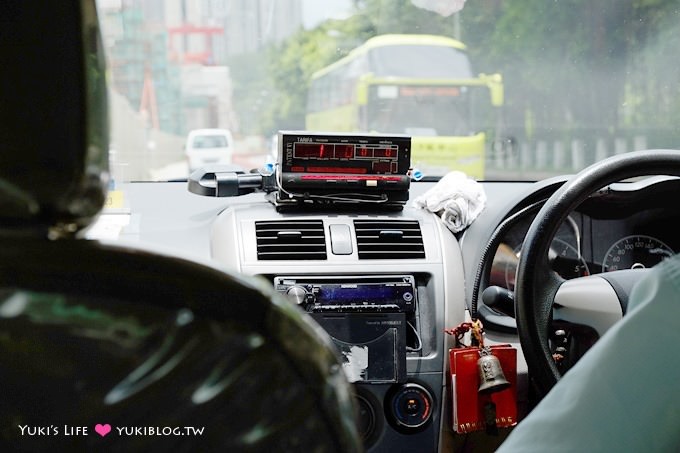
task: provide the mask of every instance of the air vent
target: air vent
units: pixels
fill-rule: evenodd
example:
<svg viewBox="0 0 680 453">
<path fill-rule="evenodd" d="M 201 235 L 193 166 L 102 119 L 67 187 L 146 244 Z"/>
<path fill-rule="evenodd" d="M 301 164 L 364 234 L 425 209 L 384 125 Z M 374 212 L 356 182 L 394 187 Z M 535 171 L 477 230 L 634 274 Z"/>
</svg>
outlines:
<svg viewBox="0 0 680 453">
<path fill-rule="evenodd" d="M 323 222 L 319 220 L 298 220 L 294 221 L 255 221 L 257 244 L 257 255 L 259 260 L 325 260 L 327 256 Z"/>
<path fill-rule="evenodd" d="M 359 259 L 404 259 L 425 258 L 423 239 L 418 221 L 414 220 L 354 220 L 354 224 L 357 241 Z"/>
</svg>

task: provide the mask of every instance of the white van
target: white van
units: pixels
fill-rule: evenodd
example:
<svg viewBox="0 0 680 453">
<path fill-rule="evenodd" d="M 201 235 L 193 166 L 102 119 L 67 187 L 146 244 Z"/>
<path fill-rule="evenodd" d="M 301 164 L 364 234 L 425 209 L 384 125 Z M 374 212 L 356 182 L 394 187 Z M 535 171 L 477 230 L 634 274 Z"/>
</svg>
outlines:
<svg viewBox="0 0 680 453">
<path fill-rule="evenodd" d="M 190 172 L 209 164 L 231 164 L 233 152 L 233 139 L 229 130 L 223 129 L 197 129 L 192 131 L 188 134 L 185 146 L 185 152 L 188 162 Z"/>
</svg>

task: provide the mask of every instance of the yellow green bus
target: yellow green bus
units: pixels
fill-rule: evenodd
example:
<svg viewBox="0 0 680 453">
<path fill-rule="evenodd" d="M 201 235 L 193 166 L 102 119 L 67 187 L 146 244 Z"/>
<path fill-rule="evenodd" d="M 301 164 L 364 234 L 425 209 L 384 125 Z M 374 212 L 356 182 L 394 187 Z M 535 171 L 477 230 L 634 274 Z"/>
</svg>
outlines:
<svg viewBox="0 0 680 453">
<path fill-rule="evenodd" d="M 483 178 L 487 132 L 496 129 L 500 123 L 499 108 L 503 103 L 503 85 L 501 75 L 474 75 L 463 43 L 447 37 L 431 35 L 398 35 L 393 34 L 373 37 L 341 59 L 313 74 L 308 95 L 306 129 L 316 131 L 367 132 L 408 134 L 413 137 L 412 150 L 412 164 L 426 174 L 452 170 L 460 170 L 475 178 Z"/>
</svg>

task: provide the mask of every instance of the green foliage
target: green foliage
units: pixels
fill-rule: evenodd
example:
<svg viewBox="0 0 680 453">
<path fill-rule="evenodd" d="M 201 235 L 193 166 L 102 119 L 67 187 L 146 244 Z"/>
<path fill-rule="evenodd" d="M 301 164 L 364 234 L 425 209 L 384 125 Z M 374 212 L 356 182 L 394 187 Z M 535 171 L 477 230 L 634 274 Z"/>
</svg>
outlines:
<svg viewBox="0 0 680 453">
<path fill-rule="evenodd" d="M 267 49 L 268 71 L 270 83 L 274 90 L 274 95 L 269 104 L 261 113 L 261 131 L 269 135 L 279 129 L 304 129 L 307 92 L 312 74 L 318 70 L 350 53 L 348 52 L 376 33 L 371 23 L 366 20 L 366 16 L 358 15 L 346 20 L 340 21 L 332 20 L 325 22 L 312 30 L 301 30 L 278 46 Z"/>
<path fill-rule="evenodd" d="M 662 79 L 665 87 L 676 86 L 667 93 L 667 99 L 678 99 L 680 80 L 677 75 L 676 64 L 670 64 L 669 56 L 678 52 L 670 49 L 677 41 L 680 22 L 680 7 L 677 0 L 571 0 L 550 1 L 539 0 L 467 2 L 461 16 L 463 38 L 468 45 L 472 59 L 483 72 L 502 72 L 506 88 L 506 115 L 511 129 L 525 134 L 529 120 L 539 125 L 538 134 L 545 138 L 556 131 L 566 135 L 579 136 L 595 131 L 614 131 L 626 127 L 651 126 L 651 121 L 659 127 L 673 127 L 664 117 L 652 114 L 645 106 L 665 98 L 654 92 Z M 666 58 L 659 58 L 662 47 L 666 53 Z"/>
<path fill-rule="evenodd" d="M 233 87 L 233 92 L 237 95 L 233 96 L 234 108 L 239 113 L 240 131 L 247 135 L 259 132 L 258 125 L 261 120 L 261 113 L 271 94 L 270 82 L 267 75 L 267 66 L 261 52 L 254 52 L 233 57 L 228 61 Z"/>
<path fill-rule="evenodd" d="M 310 31 L 301 30 L 281 45 L 272 48 L 268 50 L 269 72 L 275 92 L 275 96 L 267 112 L 263 125 L 270 133 L 278 129 L 304 129 L 304 121 L 307 92 L 311 75 L 331 61 L 337 49 L 335 39 L 325 25 Z"/>
<path fill-rule="evenodd" d="M 455 23 L 452 17 L 444 18 L 434 13 L 420 9 L 402 0 L 367 0 L 355 2 L 355 14 L 345 20 L 331 20 L 323 23 L 312 30 L 301 30 L 282 44 L 270 49 L 268 53 L 269 67 L 269 74 L 275 94 L 270 103 L 261 113 L 261 131 L 269 135 L 278 129 L 304 129 L 304 122 L 307 92 L 312 73 L 343 57 L 370 37 L 385 33 L 418 33 L 439 34 L 454 36 Z"/>
<path fill-rule="evenodd" d="M 391 33 L 434 34 L 455 37 L 455 20 L 453 16 L 443 17 L 433 12 L 416 7 L 410 1 L 398 0 L 355 0 L 354 4 L 358 14 L 363 15 L 372 25 L 375 35 Z"/>
<path fill-rule="evenodd" d="M 489 73 L 501 73 L 504 79 L 506 98 L 505 112 L 506 124 L 517 136 L 529 138 L 526 134 L 582 133 L 586 130 L 615 130 L 623 128 L 654 127 L 677 129 L 680 119 L 680 74 L 677 45 L 680 40 L 680 7 L 677 0 L 484 0 L 468 0 L 463 11 L 456 16 L 444 17 L 416 7 L 409 0 L 354 0 L 354 14 L 346 20 L 330 20 L 311 30 L 301 30 L 284 42 L 266 51 L 267 66 L 261 65 L 266 55 L 258 54 L 255 73 L 243 73 L 238 86 L 256 93 L 248 99 L 253 116 L 248 127 L 269 135 L 279 128 L 303 128 L 307 93 L 311 76 L 315 71 L 340 58 L 370 37 L 385 33 L 424 33 L 460 37 L 467 46 L 475 71 Z"/>
</svg>

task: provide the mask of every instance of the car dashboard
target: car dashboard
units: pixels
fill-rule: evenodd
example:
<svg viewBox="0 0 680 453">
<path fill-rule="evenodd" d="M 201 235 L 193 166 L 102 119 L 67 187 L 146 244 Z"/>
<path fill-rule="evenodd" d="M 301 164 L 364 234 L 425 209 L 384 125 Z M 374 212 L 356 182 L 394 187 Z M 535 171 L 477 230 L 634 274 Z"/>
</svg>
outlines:
<svg viewBox="0 0 680 453">
<path fill-rule="evenodd" d="M 503 221 L 530 204 L 541 203 L 567 180 L 566 176 L 535 182 L 482 182 L 488 201 L 483 213 L 464 232 L 453 234 L 436 215 L 407 203 L 401 211 L 387 212 L 317 209 L 295 212 L 279 212 L 260 192 L 231 198 L 201 197 L 188 192 L 186 183 L 121 183 L 114 192 L 120 194 L 117 207 L 105 210 L 89 237 L 97 238 L 103 224 L 115 225 L 116 234 L 98 237 L 104 242 L 111 241 L 185 257 L 268 281 L 298 309 L 307 310 L 338 344 L 347 343 L 344 364 L 362 359 L 347 354 L 355 346 L 366 346 L 403 320 L 392 341 L 402 344 L 378 350 L 387 355 L 369 361 L 381 360 L 382 372 L 360 365 L 354 368 L 353 388 L 360 411 L 361 431 L 368 451 L 434 451 L 464 442 L 452 432 L 447 382 L 448 352 L 454 340 L 444 331 L 468 320 L 472 293 L 488 286 L 498 286 L 511 291 L 524 237 L 536 211 L 520 217 L 504 232 L 491 258 L 489 278 L 483 286 L 475 289 L 475 275 L 480 267 L 484 248 Z M 550 266 L 565 279 L 623 268 L 650 267 L 680 249 L 680 240 L 672 227 L 680 216 L 670 196 L 680 188 L 680 178 L 655 177 L 637 181 L 613 184 L 592 195 L 567 218 L 552 242 Z M 486 338 L 490 344 L 510 344 L 518 349 L 517 380 L 519 415 L 526 414 L 531 405 L 526 363 L 522 355 L 512 312 L 487 307 Z M 331 291 L 365 291 L 374 295 L 370 307 L 342 306 L 342 295 L 323 299 Z M 389 327 L 359 338 L 346 336 L 347 325 L 366 330 L 371 323 Z M 435 186 L 435 182 L 413 182 L 408 193 L 410 201 Z M 399 402 L 408 397 L 422 403 L 414 413 L 399 412 Z M 385 293 L 379 288 L 402 285 L 408 288 Z M 381 297 L 389 300 L 397 310 L 381 308 Z M 338 306 L 333 310 L 316 310 L 330 300 Z M 173 200 L 172 209 L 158 206 L 159 199 Z M 397 359 L 395 351 L 404 350 L 404 360 Z M 506 433 L 490 442 L 500 442 Z"/>
<path fill-rule="evenodd" d="M 446 422 L 444 418 L 447 352 L 453 343 L 444 330 L 465 321 L 465 273 L 459 242 L 435 215 L 408 205 L 398 212 L 360 212 L 317 209 L 300 212 L 278 212 L 261 192 L 232 198 L 201 197 L 188 192 L 186 183 L 128 183 L 117 187 L 125 197 L 124 208 L 117 212 L 108 209 L 99 222 L 114 222 L 122 216 L 129 219 L 114 241 L 209 262 L 214 266 L 262 279 L 274 286 L 299 309 L 308 311 L 340 344 L 344 342 L 368 351 L 369 366 L 355 366 L 354 389 L 361 415 L 361 425 L 366 447 L 381 449 L 388 445 L 413 451 L 423 449 L 434 452 L 438 447 L 440 431 Z M 371 305 L 351 306 L 342 303 L 343 293 L 352 291 L 371 294 Z M 393 409 L 405 396 L 418 398 L 422 404 L 420 412 L 405 414 Z M 393 340 L 398 348 L 380 346 L 389 328 L 401 323 Z M 173 209 L 163 210 L 153 200 L 174 199 Z M 423 183 L 411 189 L 411 196 L 432 187 L 434 183 Z M 346 333 L 350 325 L 361 334 L 356 338 Z M 374 324 L 386 326 L 385 330 L 367 331 Z M 373 356 L 374 345 L 379 354 Z"/>
<path fill-rule="evenodd" d="M 408 207 L 399 212 L 375 212 L 370 214 L 342 211 L 278 213 L 266 203 L 233 206 L 225 210 L 215 219 L 210 232 L 211 257 L 230 268 L 265 279 L 300 308 L 309 312 L 330 333 L 338 345 L 349 345 L 341 351 L 360 406 L 362 434 L 367 447 L 392 445 L 400 447 L 436 449 L 441 426 L 446 377 L 443 372 L 449 340 L 443 330 L 464 321 L 465 309 L 463 272 L 459 246 L 454 236 L 433 216 L 422 210 Z M 406 414 L 394 409 L 406 397 L 416 397 L 422 404 L 417 412 Z M 359 306 L 347 304 L 342 292 L 365 293 L 361 298 L 372 302 Z M 367 364 L 355 366 L 358 359 L 349 355 L 360 348 L 367 352 Z M 405 324 L 393 339 L 384 337 L 402 318 Z M 403 351 L 381 345 L 386 341 L 404 342 Z M 369 332 L 366 327 L 378 323 L 388 327 Z M 393 293 L 391 289 L 395 285 L 407 286 L 403 292 Z"/>
</svg>

